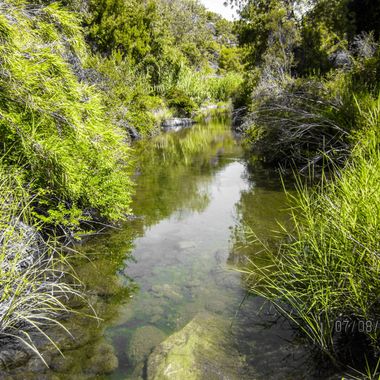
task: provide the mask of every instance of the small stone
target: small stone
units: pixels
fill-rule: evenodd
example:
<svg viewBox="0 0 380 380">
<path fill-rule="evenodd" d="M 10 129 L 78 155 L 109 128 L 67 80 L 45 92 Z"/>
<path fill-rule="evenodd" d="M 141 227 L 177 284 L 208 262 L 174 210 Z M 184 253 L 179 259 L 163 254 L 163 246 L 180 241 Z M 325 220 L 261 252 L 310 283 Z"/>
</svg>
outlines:
<svg viewBox="0 0 380 380">
<path fill-rule="evenodd" d="M 154 295 L 158 297 L 164 297 L 170 300 L 175 301 L 179 301 L 183 299 L 183 295 L 181 293 L 181 289 L 178 287 L 174 285 L 166 284 L 162 284 L 164 285 L 153 285 L 151 289 Z"/>
<path fill-rule="evenodd" d="M 150 318 L 150 323 L 154 324 L 158 322 L 162 317 L 162 315 L 158 314 L 154 315 Z"/>
<path fill-rule="evenodd" d="M 220 314 L 226 311 L 226 306 L 224 302 L 220 300 L 215 299 L 211 299 L 211 300 L 206 301 L 205 306 L 208 311 L 213 312 L 217 314 Z"/>
<path fill-rule="evenodd" d="M 180 250 L 184 250 L 189 249 L 197 247 L 196 246 L 195 242 L 191 241 L 182 241 L 178 243 L 178 246 Z"/>
</svg>

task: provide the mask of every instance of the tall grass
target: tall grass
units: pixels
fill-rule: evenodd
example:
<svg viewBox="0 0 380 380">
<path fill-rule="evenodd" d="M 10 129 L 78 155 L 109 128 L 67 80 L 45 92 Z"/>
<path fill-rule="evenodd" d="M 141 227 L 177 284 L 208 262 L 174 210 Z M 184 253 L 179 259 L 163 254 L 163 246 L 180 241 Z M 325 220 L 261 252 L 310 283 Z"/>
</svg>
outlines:
<svg viewBox="0 0 380 380">
<path fill-rule="evenodd" d="M 199 72 L 187 67 L 183 67 L 180 72 L 177 81 L 175 85 L 177 89 L 183 92 L 199 105 L 207 101 L 226 101 L 235 94 L 243 80 L 242 75 L 235 72 L 229 72 L 222 76 L 213 75 L 200 71 Z"/>
<path fill-rule="evenodd" d="M 246 275 L 251 291 L 273 302 L 280 312 L 290 319 L 311 342 L 336 362 L 352 363 L 366 360 L 364 356 L 375 357 L 380 354 L 379 334 L 380 330 L 380 238 L 380 98 L 370 100 L 366 97 L 366 103 L 357 107 L 362 126 L 358 141 L 349 160 L 343 169 L 336 170 L 335 175 L 327 181 L 324 177 L 322 185 L 315 188 L 306 187 L 299 180 L 297 196 L 291 197 L 293 202 L 292 217 L 294 224 L 294 230 L 284 230 L 286 238 L 277 251 L 273 251 L 271 247 L 265 246 L 266 258 L 266 265 L 257 265 L 253 259 L 250 263 L 250 267 L 243 271 Z M 251 232 L 251 240 L 256 238 Z"/>
<path fill-rule="evenodd" d="M 20 341 L 27 347 L 33 351 L 44 361 L 43 357 L 39 353 L 34 338 L 38 335 L 42 335 L 58 348 L 45 332 L 47 325 L 56 325 L 69 333 L 58 320 L 69 311 L 67 304 L 68 298 L 77 297 L 82 298 L 79 287 L 73 284 L 71 273 L 69 282 L 66 278 L 66 272 L 69 267 L 63 255 L 58 249 L 58 245 L 52 238 L 48 241 L 44 240 L 38 230 L 38 226 L 33 226 L 31 208 L 32 199 L 22 186 L 17 172 L 6 173 L 0 162 L 0 337 L 9 337 Z"/>
</svg>

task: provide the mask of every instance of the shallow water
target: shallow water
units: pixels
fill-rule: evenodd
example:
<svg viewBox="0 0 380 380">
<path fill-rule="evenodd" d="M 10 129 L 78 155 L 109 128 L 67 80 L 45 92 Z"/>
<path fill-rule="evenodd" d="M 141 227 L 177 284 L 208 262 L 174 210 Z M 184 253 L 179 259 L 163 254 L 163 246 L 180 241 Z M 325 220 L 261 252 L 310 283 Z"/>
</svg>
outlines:
<svg viewBox="0 0 380 380">
<path fill-rule="evenodd" d="M 246 297 L 244 281 L 240 273 L 233 269 L 247 261 L 247 256 L 254 260 L 253 249 L 261 250 L 259 246 L 253 246 L 248 250 L 240 246 L 245 237 L 241 230 L 248 224 L 263 241 L 271 241 L 278 230 L 278 222 L 287 223 L 286 198 L 277 172 L 264 170 L 258 163 L 248 163 L 238 140 L 233 137 L 228 121 L 200 125 L 178 132 L 167 133 L 142 146 L 136 145 L 136 192 L 133 204 L 133 212 L 136 217 L 118 229 L 109 231 L 88 241 L 81 249 L 91 260 L 74 263 L 79 277 L 84 280 L 95 310 L 102 321 L 87 318 L 81 315 L 70 318 L 65 323 L 75 337 L 74 343 L 52 329 L 52 334 L 62 342 L 65 360 L 47 343 L 43 351 L 50 366 L 48 370 L 35 359 L 30 360 L 24 366 L 13 371 L 15 378 L 110 379 L 136 379 L 145 377 L 147 356 L 161 340 L 185 326 L 198 313 L 204 311 L 217 314 L 230 321 L 231 351 L 233 346 L 247 359 L 241 379 L 314 379 L 320 377 L 314 363 L 287 324 L 276 316 L 258 297 Z"/>
</svg>

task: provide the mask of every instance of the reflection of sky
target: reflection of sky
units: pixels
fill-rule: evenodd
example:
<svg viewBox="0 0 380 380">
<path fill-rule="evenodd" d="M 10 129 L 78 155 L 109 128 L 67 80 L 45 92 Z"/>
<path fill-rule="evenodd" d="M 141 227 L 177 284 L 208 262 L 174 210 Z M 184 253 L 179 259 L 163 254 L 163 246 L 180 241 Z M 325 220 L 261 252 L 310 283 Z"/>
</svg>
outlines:
<svg viewBox="0 0 380 380">
<path fill-rule="evenodd" d="M 212 258 L 217 250 L 221 250 L 224 264 L 226 263 L 229 248 L 230 228 L 234 226 L 235 220 L 235 204 L 239 201 L 241 192 L 249 190 L 249 183 L 244 178 L 245 168 L 243 164 L 235 161 L 225 167 L 214 176 L 211 183 L 201 185 L 203 191 L 207 193 L 210 197 L 208 206 L 201 212 L 194 211 L 190 209 L 180 210 L 169 217 L 152 226 L 146 231 L 144 236 L 136 240 L 133 254 L 137 261 L 135 264 L 129 262 L 127 274 L 134 278 L 138 277 L 147 270 L 146 266 L 151 267 L 169 267 L 174 265 L 178 259 L 178 255 L 191 254 L 194 258 L 188 258 L 190 262 L 194 260 L 207 266 L 206 261 Z M 178 246 L 180 242 L 188 244 L 191 252 L 178 252 Z M 215 266 L 215 262 L 211 260 L 209 264 Z M 191 272 L 192 267 L 186 269 Z"/>
<path fill-rule="evenodd" d="M 206 6 L 209 10 L 220 14 L 225 18 L 231 20 L 233 20 L 234 15 L 236 18 L 236 13 L 234 9 L 231 9 L 230 5 L 226 6 L 224 6 L 224 4 L 225 0 L 200 0 L 200 2 Z"/>
</svg>

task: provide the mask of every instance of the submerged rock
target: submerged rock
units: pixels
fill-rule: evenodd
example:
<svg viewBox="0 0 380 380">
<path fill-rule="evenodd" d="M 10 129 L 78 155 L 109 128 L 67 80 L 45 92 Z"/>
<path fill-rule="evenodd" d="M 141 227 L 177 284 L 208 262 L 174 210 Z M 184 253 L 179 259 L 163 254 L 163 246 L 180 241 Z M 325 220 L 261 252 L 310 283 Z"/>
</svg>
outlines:
<svg viewBox="0 0 380 380">
<path fill-rule="evenodd" d="M 229 323 L 227 320 L 212 314 L 201 312 L 180 331 L 172 335 L 157 347 L 155 349 L 149 357 L 147 367 L 147 376 L 148 380 L 175 380 L 179 379 L 194 380 L 208 379 L 209 380 L 224 380 L 244 379 L 245 360 L 233 346 L 230 342 L 228 337 Z"/>
<path fill-rule="evenodd" d="M 194 248 L 196 247 L 196 243 L 193 241 L 182 241 L 178 242 L 178 248 L 181 250 L 185 250 L 189 249 Z"/>
<path fill-rule="evenodd" d="M 93 354 L 89 360 L 86 367 L 86 372 L 91 374 L 98 375 L 107 374 L 111 373 L 117 369 L 119 364 L 118 359 L 115 353 L 113 346 L 107 343 L 102 342 L 94 348 Z"/>
<path fill-rule="evenodd" d="M 28 361 L 29 357 L 28 353 L 20 349 L 12 348 L 8 348 L 10 349 L 3 349 L 0 353 L 0 370 L 4 370 L 13 368 L 18 367 L 24 364 Z"/>
<path fill-rule="evenodd" d="M 153 326 L 144 326 L 137 329 L 134 333 L 129 343 L 127 353 L 128 357 L 133 364 L 136 365 L 139 363 L 144 361 L 151 352 L 153 348 L 160 344 L 166 337 L 165 333 L 159 329 Z"/>
<path fill-rule="evenodd" d="M 153 285 L 151 289 L 153 294 L 158 297 L 164 297 L 172 301 L 177 302 L 182 300 L 183 299 L 183 295 L 181 293 L 181 289 L 177 286 L 168 284 L 164 284 L 162 285 Z"/>
<path fill-rule="evenodd" d="M 191 126 L 195 123 L 192 119 L 188 118 L 174 118 L 170 119 L 167 119 L 162 122 L 162 127 L 164 128 L 171 129 L 169 128 L 187 127 Z"/>
</svg>

